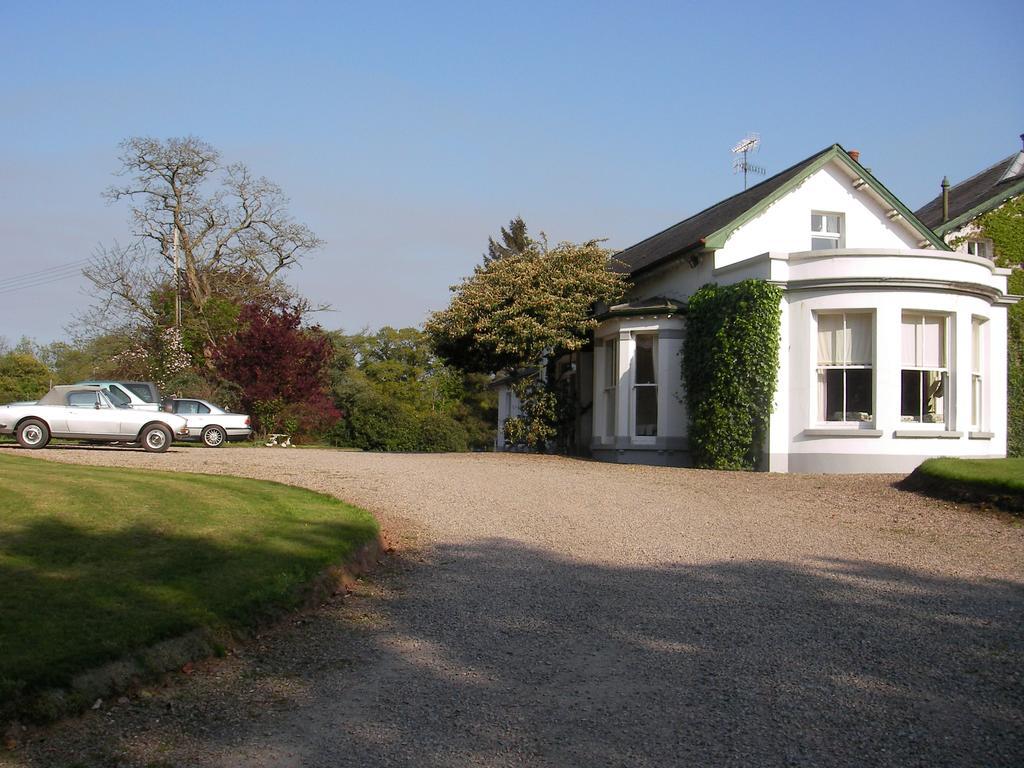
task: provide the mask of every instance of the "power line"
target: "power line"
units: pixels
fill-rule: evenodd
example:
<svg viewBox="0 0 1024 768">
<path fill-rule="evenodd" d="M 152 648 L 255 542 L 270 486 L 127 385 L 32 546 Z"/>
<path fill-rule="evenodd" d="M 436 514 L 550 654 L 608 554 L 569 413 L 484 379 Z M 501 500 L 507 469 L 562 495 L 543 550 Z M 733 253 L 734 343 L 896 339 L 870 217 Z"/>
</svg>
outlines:
<svg viewBox="0 0 1024 768">
<path fill-rule="evenodd" d="M 90 262 L 89 258 L 37 271 L 0 279 L 0 295 L 22 290 L 34 288 L 74 277 L 80 274 L 83 267 Z"/>
</svg>

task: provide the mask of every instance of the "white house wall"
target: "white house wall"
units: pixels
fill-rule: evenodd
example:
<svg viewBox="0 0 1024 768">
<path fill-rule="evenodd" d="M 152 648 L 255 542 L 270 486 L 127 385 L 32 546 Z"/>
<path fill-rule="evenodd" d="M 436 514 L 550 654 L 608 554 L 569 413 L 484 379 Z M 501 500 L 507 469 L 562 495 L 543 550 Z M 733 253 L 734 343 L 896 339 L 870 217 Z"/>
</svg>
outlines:
<svg viewBox="0 0 1024 768">
<path fill-rule="evenodd" d="M 899 221 L 890 221 L 886 216 L 888 209 L 875 199 L 866 186 L 858 190 L 853 187 L 854 180 L 838 164 L 830 163 L 807 178 L 803 183 L 731 234 L 724 247 L 715 253 L 715 268 L 721 268 L 770 250 L 782 252 L 809 251 L 811 236 L 811 212 L 844 213 L 844 248 L 898 249 L 915 249 L 922 236 Z"/>
</svg>

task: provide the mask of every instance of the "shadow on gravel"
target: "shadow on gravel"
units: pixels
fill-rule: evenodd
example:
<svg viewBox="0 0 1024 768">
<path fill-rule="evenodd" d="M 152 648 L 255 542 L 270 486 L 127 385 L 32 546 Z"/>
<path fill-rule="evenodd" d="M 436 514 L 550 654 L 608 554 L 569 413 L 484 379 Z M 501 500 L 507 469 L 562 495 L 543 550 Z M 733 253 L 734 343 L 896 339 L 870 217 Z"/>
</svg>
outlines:
<svg viewBox="0 0 1024 768">
<path fill-rule="evenodd" d="M 576 562 L 500 539 L 469 546 L 437 549 L 426 563 L 402 562 L 379 578 L 397 588 L 375 606 L 385 620 L 358 625 L 327 615 L 305 641 L 300 631 L 282 658 L 261 658 L 261 666 L 301 681 L 304 693 L 281 711 L 257 713 L 243 691 L 208 690 L 215 710 L 252 712 L 243 726 L 219 727 L 213 722 L 145 726 L 152 732 L 165 728 L 167 744 L 191 739 L 218 765 L 405 765 L 658 766 L 1019 765 L 1024 750 L 1022 585 L 1001 581 L 964 582 L 867 562 L 825 559 L 798 566 L 781 562 L 716 562 L 705 565 L 634 569 Z M 325 673 L 329 655 L 358 662 Z"/>
</svg>

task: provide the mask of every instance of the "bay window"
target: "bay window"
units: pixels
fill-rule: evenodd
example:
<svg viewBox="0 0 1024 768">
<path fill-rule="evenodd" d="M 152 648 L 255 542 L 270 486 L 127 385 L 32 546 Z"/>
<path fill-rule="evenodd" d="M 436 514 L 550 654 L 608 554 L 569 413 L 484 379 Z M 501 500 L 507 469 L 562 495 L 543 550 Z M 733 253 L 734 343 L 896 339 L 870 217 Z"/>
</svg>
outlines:
<svg viewBox="0 0 1024 768">
<path fill-rule="evenodd" d="M 818 419 L 822 422 L 871 422 L 874 412 L 872 355 L 873 351 L 872 335 L 873 316 L 865 312 L 841 312 L 837 313 L 818 313 L 817 320 Z"/>
<path fill-rule="evenodd" d="M 904 313 L 902 319 L 901 337 L 902 357 L 901 385 L 901 416 L 903 422 L 945 424 L 945 405 L 948 386 L 947 316 Z"/>
<path fill-rule="evenodd" d="M 657 437 L 658 409 L 657 361 L 657 335 L 652 333 L 642 333 L 634 336 L 635 347 L 633 396 L 634 418 L 634 435 L 638 437 Z"/>
</svg>

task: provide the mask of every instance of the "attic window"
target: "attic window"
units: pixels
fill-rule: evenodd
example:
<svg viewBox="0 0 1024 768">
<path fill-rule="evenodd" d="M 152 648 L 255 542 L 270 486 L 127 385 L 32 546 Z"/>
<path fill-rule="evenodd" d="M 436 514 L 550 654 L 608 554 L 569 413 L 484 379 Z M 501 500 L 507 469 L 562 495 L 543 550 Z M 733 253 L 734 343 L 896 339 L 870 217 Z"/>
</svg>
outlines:
<svg viewBox="0 0 1024 768">
<path fill-rule="evenodd" d="M 969 240 L 966 245 L 968 254 L 975 256 L 986 258 L 990 258 L 988 243 L 983 240 Z"/>
<path fill-rule="evenodd" d="M 811 212 L 811 250 L 837 249 L 842 247 L 843 235 L 843 214 L 835 213 Z"/>
</svg>

